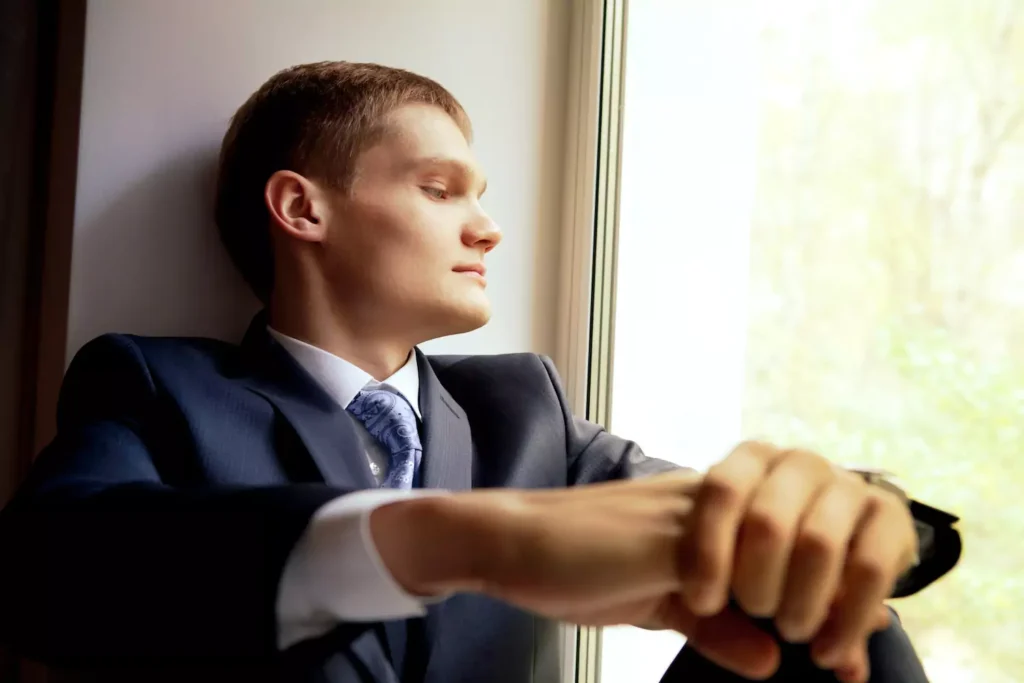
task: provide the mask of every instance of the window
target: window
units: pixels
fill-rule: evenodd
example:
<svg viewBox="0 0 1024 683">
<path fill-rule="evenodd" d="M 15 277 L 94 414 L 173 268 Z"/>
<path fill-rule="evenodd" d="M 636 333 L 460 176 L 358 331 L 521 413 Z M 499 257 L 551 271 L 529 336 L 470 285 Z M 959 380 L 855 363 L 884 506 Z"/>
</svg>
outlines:
<svg viewBox="0 0 1024 683">
<path fill-rule="evenodd" d="M 966 552 L 957 570 L 919 595 L 895 603 L 934 683 L 1024 681 L 1024 543 L 1024 514 L 1018 504 L 1024 482 L 1024 2 L 1017 0 L 800 0 L 707 2 L 703 0 L 633 0 L 628 7 L 609 426 L 617 433 L 639 441 L 651 455 L 702 468 L 717 460 L 739 439 L 753 436 L 812 447 L 840 462 L 883 466 L 896 472 L 915 496 L 960 514 Z M 603 633 L 600 668 L 603 683 L 656 682 L 683 641 L 679 636 L 616 627 Z"/>
</svg>

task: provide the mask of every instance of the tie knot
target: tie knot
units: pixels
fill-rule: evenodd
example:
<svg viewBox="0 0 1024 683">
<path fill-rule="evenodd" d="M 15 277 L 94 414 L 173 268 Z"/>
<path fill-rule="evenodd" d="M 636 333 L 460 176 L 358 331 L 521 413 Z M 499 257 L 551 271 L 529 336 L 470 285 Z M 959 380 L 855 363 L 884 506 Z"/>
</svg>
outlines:
<svg viewBox="0 0 1024 683">
<path fill-rule="evenodd" d="M 367 430 L 373 433 L 386 425 L 392 425 L 401 424 L 416 427 L 416 416 L 410 404 L 401 394 L 385 389 L 365 389 L 360 391 L 348 406 L 348 411 L 362 423 Z"/>
<path fill-rule="evenodd" d="M 365 428 L 370 435 L 389 452 L 390 468 L 384 486 L 391 488 L 410 488 L 422 457 L 422 450 L 416 416 L 409 402 L 400 394 L 384 389 L 367 389 L 359 392 L 347 409 Z"/>
</svg>

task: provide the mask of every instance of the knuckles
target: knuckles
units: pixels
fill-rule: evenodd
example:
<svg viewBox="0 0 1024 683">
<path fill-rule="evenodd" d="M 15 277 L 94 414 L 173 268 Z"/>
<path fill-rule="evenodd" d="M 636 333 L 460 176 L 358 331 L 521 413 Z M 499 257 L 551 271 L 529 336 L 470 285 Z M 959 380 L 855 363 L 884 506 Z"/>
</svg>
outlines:
<svg viewBox="0 0 1024 683">
<path fill-rule="evenodd" d="M 701 493 L 707 504 L 717 509 L 733 509 L 741 507 L 745 501 L 745 493 L 742 489 L 741 484 L 733 480 L 719 467 L 712 467 L 705 477 L 701 487 Z"/>
<path fill-rule="evenodd" d="M 849 559 L 847 567 L 848 579 L 851 585 L 856 585 L 867 591 L 874 591 L 880 588 L 891 580 L 892 570 L 879 557 L 863 555 L 855 555 Z"/>
<path fill-rule="evenodd" d="M 801 449 L 792 449 L 785 452 L 780 461 L 788 466 L 793 466 L 798 467 L 809 472 L 818 473 L 832 470 L 832 463 L 822 456 L 810 451 Z"/>
<path fill-rule="evenodd" d="M 794 543 L 794 553 L 806 559 L 817 566 L 826 565 L 839 560 L 841 553 L 844 549 L 839 540 L 835 538 L 824 529 L 801 529 Z"/>
<path fill-rule="evenodd" d="M 880 512 L 884 514 L 889 515 L 901 520 L 904 525 L 909 529 L 913 529 L 913 519 L 908 506 L 899 496 L 892 492 L 876 487 L 870 487 L 872 491 L 872 497 Z"/>
<path fill-rule="evenodd" d="M 705 585 L 714 583 L 727 572 L 729 568 L 718 549 L 712 544 L 705 542 L 698 542 L 691 545 L 688 554 L 691 561 L 683 565 L 682 569 L 684 580 L 690 583 L 701 585 Z"/>
<path fill-rule="evenodd" d="M 752 506 L 748 512 L 741 526 L 741 538 L 746 542 L 754 544 L 759 548 L 775 548 L 785 545 L 792 532 L 771 508 L 766 506 Z"/>
</svg>

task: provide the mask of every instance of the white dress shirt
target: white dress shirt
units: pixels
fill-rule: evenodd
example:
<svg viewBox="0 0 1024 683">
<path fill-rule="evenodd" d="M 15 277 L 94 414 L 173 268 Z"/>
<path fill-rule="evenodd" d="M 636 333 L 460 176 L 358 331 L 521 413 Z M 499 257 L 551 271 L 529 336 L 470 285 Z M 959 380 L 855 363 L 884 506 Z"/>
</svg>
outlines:
<svg viewBox="0 0 1024 683">
<path fill-rule="evenodd" d="M 321 507 L 315 514 L 286 562 L 277 597 L 278 645 L 282 650 L 302 640 L 323 635 L 339 622 L 391 620 L 424 615 L 427 600 L 411 595 L 398 584 L 382 562 L 369 531 L 369 516 L 375 508 L 386 503 L 421 495 L 436 495 L 438 491 L 373 489 L 341 496 Z M 388 389 L 406 397 L 420 421 L 418 361 L 414 351 L 404 367 L 380 383 L 360 368 L 326 351 L 268 328 L 270 334 L 321 386 L 344 410 L 363 388 Z M 355 427 L 372 472 L 380 484 L 387 473 L 389 455 L 359 422 L 355 420 Z M 339 451 L 337 457 L 352 457 Z"/>
</svg>

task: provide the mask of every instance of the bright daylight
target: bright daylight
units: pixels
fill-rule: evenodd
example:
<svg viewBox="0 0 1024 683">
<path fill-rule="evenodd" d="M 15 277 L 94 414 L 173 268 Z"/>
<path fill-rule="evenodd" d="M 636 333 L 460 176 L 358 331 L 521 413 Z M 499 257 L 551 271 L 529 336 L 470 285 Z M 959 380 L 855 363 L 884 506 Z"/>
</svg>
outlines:
<svg viewBox="0 0 1024 683">
<path fill-rule="evenodd" d="M 841 463 L 885 465 L 922 500 L 936 500 L 962 518 L 965 551 L 958 569 L 921 594 L 893 603 L 918 648 L 933 683 L 1014 683 L 1024 680 L 1024 577 L 1024 514 L 1019 504 L 1024 473 L 1024 6 L 1019 0 L 779 0 L 769 3 L 634 0 L 629 9 L 613 429 L 645 444 L 650 454 L 703 467 L 738 437 L 761 437 L 813 447 Z M 678 638 L 629 629 L 608 629 L 605 634 L 602 666 L 604 683 L 656 681 L 678 646 Z M 680 398 L 692 408 L 685 429 L 651 402 L 651 395 Z M 675 355 L 671 378 L 651 389 L 652 356 Z M 731 372 L 736 383 L 708 395 L 709 378 Z M 677 291 L 672 297 L 650 296 L 651 291 Z"/>
</svg>

